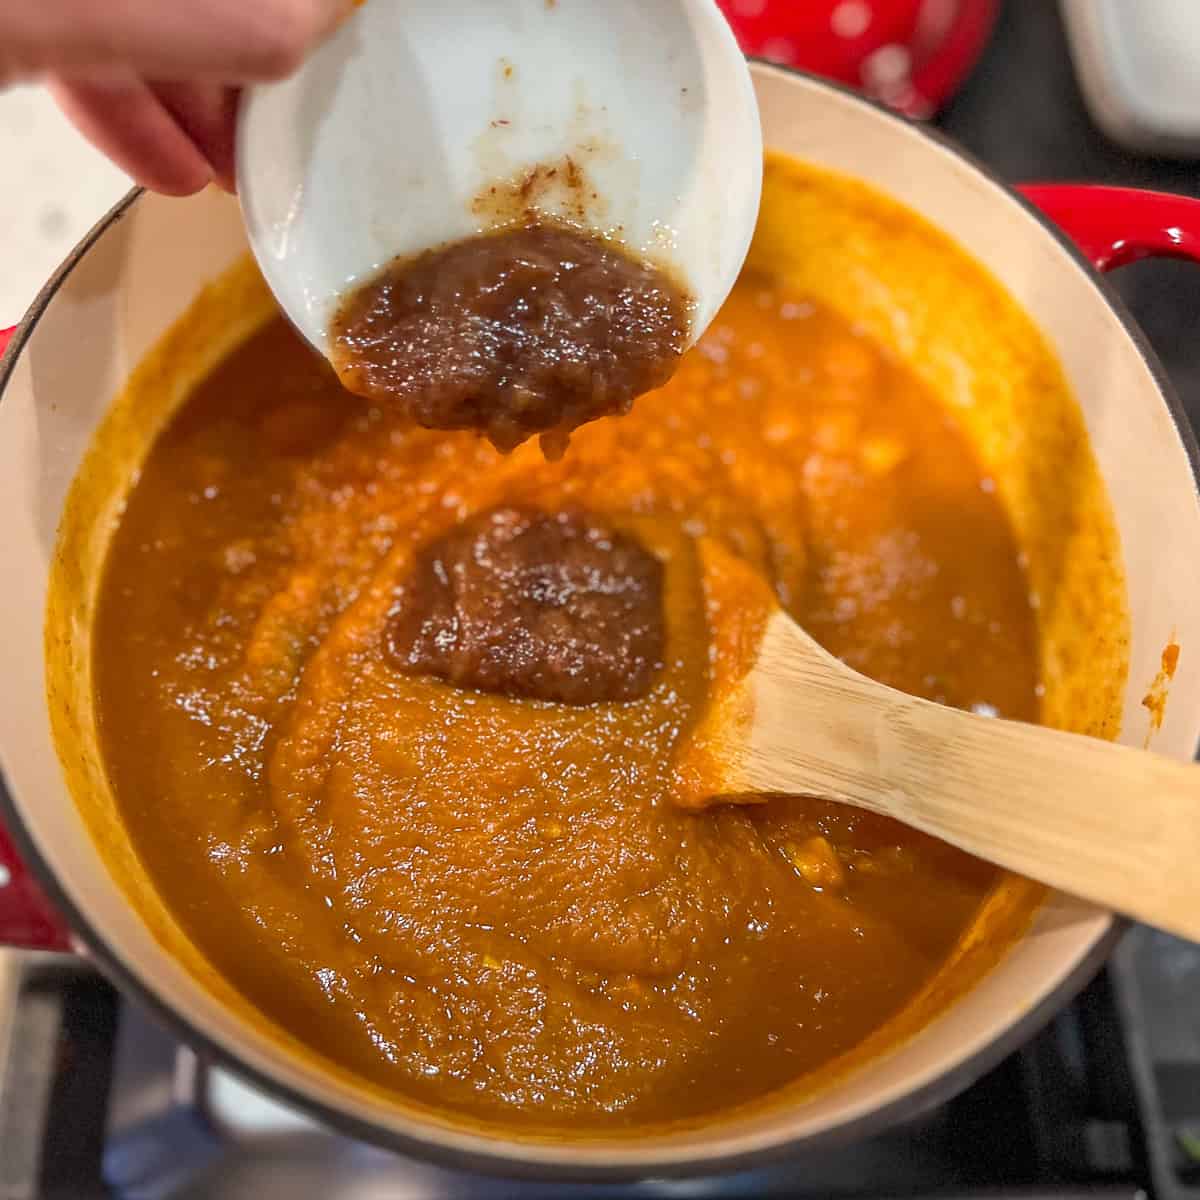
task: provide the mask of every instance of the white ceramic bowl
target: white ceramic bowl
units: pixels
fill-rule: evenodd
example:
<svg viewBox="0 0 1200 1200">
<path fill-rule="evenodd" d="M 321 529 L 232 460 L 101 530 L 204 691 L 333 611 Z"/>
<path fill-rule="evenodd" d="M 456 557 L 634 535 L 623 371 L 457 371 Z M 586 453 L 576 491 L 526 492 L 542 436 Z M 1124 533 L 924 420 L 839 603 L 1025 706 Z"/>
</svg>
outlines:
<svg viewBox="0 0 1200 1200">
<path fill-rule="evenodd" d="M 639 254 L 671 268 L 696 301 L 692 331 L 697 337 L 724 301 L 742 266 L 755 224 L 761 183 L 762 141 L 754 91 L 741 52 L 713 0 L 371 0 L 289 80 L 251 90 L 243 100 L 237 150 L 238 183 L 251 243 L 263 273 L 285 312 L 319 351 L 326 352 L 328 327 L 340 294 L 393 259 L 467 236 L 513 216 L 502 196 L 506 186 L 534 179 L 530 200 L 542 211 L 608 233 Z M 579 182 L 568 185 L 568 157 Z"/>
</svg>

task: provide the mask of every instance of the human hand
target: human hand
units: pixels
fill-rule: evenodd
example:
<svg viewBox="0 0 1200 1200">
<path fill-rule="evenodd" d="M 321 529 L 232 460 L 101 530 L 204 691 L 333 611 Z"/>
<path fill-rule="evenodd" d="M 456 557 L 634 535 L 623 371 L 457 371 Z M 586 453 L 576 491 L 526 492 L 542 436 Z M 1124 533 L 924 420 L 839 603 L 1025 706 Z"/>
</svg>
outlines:
<svg viewBox="0 0 1200 1200">
<path fill-rule="evenodd" d="M 166 194 L 187 195 L 214 181 L 232 189 L 237 88 L 242 84 L 281 78 L 291 73 L 352 6 L 354 0 L 0 0 L 0 86 L 25 79 L 44 79 L 69 118 L 92 143 L 141 184 Z"/>
</svg>

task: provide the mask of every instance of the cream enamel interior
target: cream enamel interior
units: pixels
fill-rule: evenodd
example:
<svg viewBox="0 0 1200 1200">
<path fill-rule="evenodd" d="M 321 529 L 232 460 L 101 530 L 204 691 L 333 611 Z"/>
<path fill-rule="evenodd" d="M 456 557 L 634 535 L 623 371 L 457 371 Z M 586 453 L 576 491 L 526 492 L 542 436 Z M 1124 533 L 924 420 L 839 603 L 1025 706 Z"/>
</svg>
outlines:
<svg viewBox="0 0 1200 1200">
<path fill-rule="evenodd" d="M 1062 897 L 1047 902 L 1029 935 L 980 984 L 899 1049 L 806 1103 L 654 1140 L 559 1145 L 500 1142 L 390 1105 L 293 1050 L 286 1037 L 263 1030 L 229 988 L 204 988 L 184 965 L 195 953 L 146 889 L 138 915 L 105 865 L 105 855 L 137 869 L 113 814 L 100 821 L 101 853 L 63 783 L 45 695 L 70 734 L 71 774 L 88 779 L 90 812 L 104 812 L 105 786 L 89 725 L 86 636 L 103 532 L 55 561 L 56 535 L 72 479 L 100 422 L 131 372 L 207 284 L 244 253 L 237 208 L 223 196 L 207 194 L 184 202 L 145 198 L 99 238 L 53 298 L 17 359 L 0 407 L 0 482 L 9 551 L 0 564 L 7 610 L 2 634 L 9 683 L 0 702 L 0 751 L 6 781 L 29 836 L 75 906 L 140 981 L 197 1030 L 273 1082 L 368 1124 L 434 1147 L 444 1156 L 515 1164 L 527 1169 L 671 1170 L 744 1155 L 787 1141 L 841 1129 L 955 1071 L 1070 979 L 1112 925 L 1109 916 Z M 1200 617 L 1193 599 L 1200 591 L 1200 505 L 1184 447 L 1147 363 L 1085 270 L 1015 199 L 924 134 L 820 83 L 769 68 L 755 69 L 768 145 L 797 157 L 865 180 L 921 213 L 973 253 L 1014 295 L 1054 347 L 1084 414 L 1093 451 L 1108 485 L 1126 566 L 1131 621 L 1121 740 L 1141 745 L 1148 723 L 1139 701 L 1158 669 L 1162 646 L 1174 634 L 1184 653 L 1155 749 L 1190 759 L 1200 730 L 1200 674 L 1189 667 L 1189 647 L 1200 640 Z M 955 355 L 934 356 L 924 364 L 936 386 L 971 418 L 972 384 Z M 53 635 L 67 642 L 53 678 L 45 678 L 42 636 L 48 581 L 57 570 L 73 603 L 51 613 Z M 1019 427 L 980 442 L 981 452 L 1006 490 L 1022 451 Z M 940 334 L 936 323 L 920 330 L 880 319 L 872 330 L 908 357 Z M 1063 684 L 1046 699 L 1055 723 L 1069 724 L 1076 663 L 1049 660 Z M 156 419 L 131 420 L 127 436 L 149 443 Z M 109 495 L 115 507 L 127 481 L 113 478 Z M 103 531 L 105 513 L 92 514 L 91 529 Z M 1098 733 L 1114 706 L 1100 705 Z M 1069 611 L 1043 620 L 1074 620 Z"/>
</svg>

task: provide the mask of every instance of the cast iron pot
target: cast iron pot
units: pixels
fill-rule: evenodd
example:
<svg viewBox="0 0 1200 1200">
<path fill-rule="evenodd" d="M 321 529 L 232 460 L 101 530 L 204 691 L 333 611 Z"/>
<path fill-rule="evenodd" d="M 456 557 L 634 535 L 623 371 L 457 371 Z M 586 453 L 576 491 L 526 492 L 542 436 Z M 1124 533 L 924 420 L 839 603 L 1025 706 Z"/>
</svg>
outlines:
<svg viewBox="0 0 1200 1200">
<path fill-rule="evenodd" d="M 1058 895 L 1048 901 L 1026 936 L 986 977 L 907 1043 L 814 1097 L 745 1117 L 720 1117 L 669 1135 L 544 1142 L 494 1136 L 390 1102 L 334 1071 L 200 981 L 155 937 L 105 864 L 67 788 L 51 731 L 43 642 L 48 584 L 65 497 L 94 430 L 129 373 L 200 291 L 246 250 L 236 203 L 212 191 L 184 201 L 133 194 L 88 235 L 39 296 L 0 359 L 0 599 L 4 684 L 0 704 L 0 761 L 7 790 L 2 816 L 12 842 L 0 836 L 0 942 L 86 953 L 123 988 L 157 1011 L 180 1036 L 288 1102 L 351 1135 L 456 1167 L 548 1178 L 647 1177 L 745 1168 L 831 1140 L 865 1136 L 968 1085 L 1047 1020 L 1094 972 L 1118 929 L 1111 915 Z M 1107 188 L 1043 187 L 1012 191 L 936 136 L 829 83 L 778 68 L 754 66 L 767 146 L 860 178 L 919 212 L 981 261 L 1029 313 L 1057 353 L 1081 408 L 1112 502 L 1123 551 L 1131 616 L 1130 667 L 1121 740 L 1141 746 L 1148 728 L 1142 698 L 1168 639 L 1182 644 L 1181 664 L 1154 748 L 1190 760 L 1200 735 L 1200 673 L 1189 665 L 1200 644 L 1200 524 L 1195 443 L 1161 369 L 1098 273 L 1147 254 L 1200 258 L 1200 201 Z"/>
</svg>

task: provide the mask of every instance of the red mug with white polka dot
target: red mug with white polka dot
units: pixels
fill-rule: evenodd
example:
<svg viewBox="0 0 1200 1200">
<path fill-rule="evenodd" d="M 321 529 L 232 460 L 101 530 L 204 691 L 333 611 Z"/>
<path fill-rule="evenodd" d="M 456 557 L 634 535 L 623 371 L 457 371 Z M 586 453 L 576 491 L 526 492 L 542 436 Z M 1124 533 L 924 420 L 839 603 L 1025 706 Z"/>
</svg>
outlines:
<svg viewBox="0 0 1200 1200">
<path fill-rule="evenodd" d="M 997 0 L 718 0 L 746 53 L 808 71 L 852 87 L 914 118 L 930 117 L 957 90 L 977 60 L 991 34 L 998 8 Z"/>
</svg>

